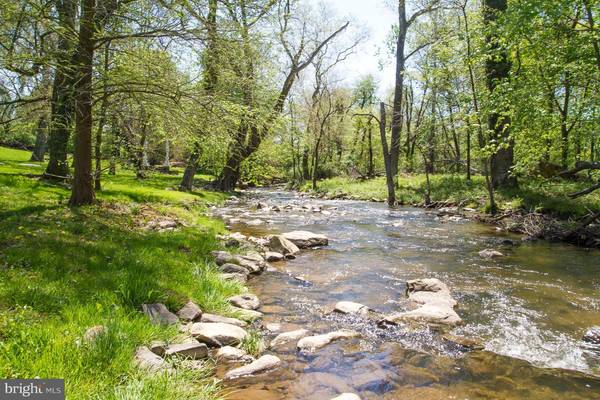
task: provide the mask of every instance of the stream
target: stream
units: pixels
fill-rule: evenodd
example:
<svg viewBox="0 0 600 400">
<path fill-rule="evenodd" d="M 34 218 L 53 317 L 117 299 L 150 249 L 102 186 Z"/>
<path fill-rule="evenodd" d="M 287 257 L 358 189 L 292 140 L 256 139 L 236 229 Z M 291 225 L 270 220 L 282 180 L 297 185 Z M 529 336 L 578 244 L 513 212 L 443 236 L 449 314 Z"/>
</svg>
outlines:
<svg viewBox="0 0 600 400">
<path fill-rule="evenodd" d="M 520 237 L 496 231 L 494 227 L 463 220 L 440 218 L 437 212 L 411 208 L 388 209 L 383 203 L 308 199 L 291 192 L 272 190 L 255 190 L 248 193 L 238 202 L 217 210 L 224 219 L 241 218 L 230 225 L 231 231 L 258 237 L 295 230 L 305 230 L 326 235 L 331 243 L 326 247 L 302 251 L 294 260 L 272 263 L 274 268 L 248 281 L 249 290 L 262 300 L 263 324 L 281 323 L 281 332 L 304 328 L 316 334 L 344 328 L 361 332 L 361 338 L 334 342 L 310 355 L 299 354 L 293 345 L 278 351 L 266 350 L 282 359 L 284 366 L 267 374 L 226 382 L 230 400 L 310 399 L 328 400 L 344 392 L 352 392 L 368 399 L 600 399 L 600 355 L 580 340 L 589 327 L 600 325 L 600 251 L 544 242 L 522 242 Z M 480 340 L 486 348 L 481 351 L 465 351 L 426 327 L 416 328 L 402 325 L 382 328 L 369 318 L 330 313 L 336 302 L 346 300 L 361 303 L 383 314 L 407 310 L 406 281 L 411 279 L 436 277 L 448 285 L 459 304 L 457 311 L 465 324 L 451 330 L 453 334 Z M 505 257 L 484 260 L 477 252 L 487 248 L 499 250 Z M 255 209 L 258 201 L 281 208 L 278 213 L 267 208 Z M 265 224 L 249 225 L 243 221 L 261 219 Z M 276 335 L 265 332 L 267 341 Z"/>
</svg>

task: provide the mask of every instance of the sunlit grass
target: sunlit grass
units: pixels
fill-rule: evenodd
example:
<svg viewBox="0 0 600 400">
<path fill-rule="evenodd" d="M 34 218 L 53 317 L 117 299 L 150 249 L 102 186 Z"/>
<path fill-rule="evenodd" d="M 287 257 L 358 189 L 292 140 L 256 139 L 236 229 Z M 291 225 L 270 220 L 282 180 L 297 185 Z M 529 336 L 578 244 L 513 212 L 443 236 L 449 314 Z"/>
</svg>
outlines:
<svg viewBox="0 0 600 400">
<path fill-rule="evenodd" d="M 210 252 L 218 247 L 215 234 L 224 230 L 223 223 L 204 216 L 207 206 L 224 200 L 224 194 L 200 190 L 184 193 L 174 190 L 181 176 L 151 174 L 148 180 L 137 180 L 132 172 L 120 170 L 115 177 L 105 176 L 104 191 L 98 193 L 98 205 L 71 209 L 66 206 L 69 195 L 68 187 L 48 183 L 35 177 L 43 172 L 43 168 L 18 165 L 29 162 L 29 152 L 0 148 L 0 376 L 15 378 L 65 378 L 68 399 L 217 399 L 218 386 L 209 375 L 209 367 L 199 371 L 178 370 L 176 376 L 147 375 L 133 366 L 132 359 L 136 347 L 157 340 L 169 340 L 178 334 L 177 329 L 152 325 L 140 311 L 141 303 L 162 302 L 174 312 L 191 298 L 206 312 L 229 313 L 227 298 L 244 290 L 239 283 L 221 280 L 210 260 Z M 158 232 L 146 229 L 146 224 L 154 218 L 166 218 L 178 220 L 186 225 L 172 232 Z M 109 329 L 92 344 L 81 343 L 86 328 L 102 324 Z"/>
</svg>

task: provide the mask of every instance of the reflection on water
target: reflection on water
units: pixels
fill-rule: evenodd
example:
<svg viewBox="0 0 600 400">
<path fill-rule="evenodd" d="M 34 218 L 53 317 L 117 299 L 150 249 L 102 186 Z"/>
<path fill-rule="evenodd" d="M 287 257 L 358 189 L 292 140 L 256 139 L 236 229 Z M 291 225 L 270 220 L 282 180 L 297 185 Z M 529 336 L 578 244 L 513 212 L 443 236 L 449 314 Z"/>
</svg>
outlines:
<svg viewBox="0 0 600 400">
<path fill-rule="evenodd" d="M 297 198 L 286 192 L 257 191 L 243 204 L 219 211 L 246 220 L 259 218 L 270 223 L 258 226 L 246 226 L 243 222 L 234 224 L 231 229 L 256 236 L 299 229 L 326 234 L 331 240 L 328 248 L 302 252 L 296 260 L 275 264 L 276 269 L 250 281 L 250 289 L 262 299 L 266 322 L 281 322 L 286 330 L 305 328 L 320 333 L 339 328 L 355 329 L 362 333 L 362 338 L 333 344 L 310 356 L 299 355 L 292 346 L 279 355 L 286 367 L 267 375 L 235 381 L 230 399 L 328 399 L 342 392 L 357 392 L 364 399 L 464 399 L 585 399 L 600 398 L 600 355 L 585 349 L 580 339 L 587 328 L 600 324 L 600 253 L 559 244 L 521 243 L 518 238 L 497 233 L 493 228 L 469 222 L 448 222 L 431 213 L 416 209 L 388 210 L 383 204 L 343 201 L 326 201 Z M 442 340 L 436 332 L 405 327 L 382 329 L 367 319 L 329 314 L 336 301 L 349 300 L 364 304 L 383 314 L 406 309 L 405 281 L 421 277 L 436 277 L 448 284 L 459 303 L 459 312 L 466 325 L 454 329 L 453 333 L 483 340 L 486 351 L 463 353 Z M 485 261 L 477 253 L 484 248 L 496 248 L 507 256 Z M 252 207 L 258 200 L 282 208 L 280 213 Z M 300 210 L 302 204 L 320 205 L 324 213 Z M 298 207 L 282 209 L 290 202 Z"/>
</svg>

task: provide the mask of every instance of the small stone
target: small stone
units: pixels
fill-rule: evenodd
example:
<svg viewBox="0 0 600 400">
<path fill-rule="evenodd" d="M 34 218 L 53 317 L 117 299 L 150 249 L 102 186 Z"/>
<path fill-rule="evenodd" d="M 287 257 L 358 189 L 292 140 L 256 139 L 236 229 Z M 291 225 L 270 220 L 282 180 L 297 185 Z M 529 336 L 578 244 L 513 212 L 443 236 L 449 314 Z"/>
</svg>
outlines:
<svg viewBox="0 0 600 400">
<path fill-rule="evenodd" d="M 153 323 L 158 324 L 168 325 L 175 324 L 179 322 L 177 316 L 169 311 L 164 304 L 156 303 L 154 304 L 142 304 L 142 309 L 144 313 L 148 316 Z"/>
<path fill-rule="evenodd" d="M 275 252 L 269 251 L 265 253 L 265 259 L 269 262 L 274 262 L 281 261 L 285 259 L 285 257 L 283 254 Z"/>
<path fill-rule="evenodd" d="M 184 321 L 196 321 L 200 319 L 202 315 L 202 311 L 194 302 L 189 301 L 176 313 L 179 318 Z"/>
<path fill-rule="evenodd" d="M 315 350 L 319 349 L 336 340 L 343 339 L 348 339 L 358 337 L 361 335 L 357 332 L 349 330 L 341 330 L 339 331 L 332 332 L 325 334 L 305 337 L 299 340 L 297 346 L 300 351 L 310 352 L 314 352 Z"/>
<path fill-rule="evenodd" d="M 221 347 L 228 345 L 238 344 L 246 337 L 247 333 L 245 330 L 238 326 L 224 323 L 201 323 L 193 323 L 189 331 L 192 336 L 201 342 L 214 346 Z"/>
<path fill-rule="evenodd" d="M 266 372 L 275 369 L 281 365 L 281 360 L 277 357 L 273 355 L 265 355 L 247 365 L 228 371 L 225 375 L 224 379 L 234 379 L 246 376 L 256 375 L 257 374 Z"/>
<path fill-rule="evenodd" d="M 345 314 L 360 314 L 364 315 L 368 313 L 369 309 L 367 306 L 358 303 L 347 301 L 339 301 L 335 306 L 334 311 L 339 312 Z"/>
<path fill-rule="evenodd" d="M 232 311 L 237 314 L 240 318 L 246 321 L 253 321 L 257 319 L 263 318 L 263 314 L 261 312 L 253 310 L 249 310 L 235 307 L 231 307 Z"/>
<path fill-rule="evenodd" d="M 263 220 L 259 219 L 252 219 L 254 220 L 245 221 L 246 225 L 253 226 L 259 226 L 265 224 L 265 223 Z"/>
<path fill-rule="evenodd" d="M 106 333 L 107 329 L 105 326 L 101 325 L 96 325 L 86 330 L 83 337 L 84 342 L 90 343 L 95 341 L 97 338 Z"/>
<path fill-rule="evenodd" d="M 165 350 L 164 356 L 179 356 L 192 359 L 202 359 L 208 357 L 208 347 L 203 343 L 186 343 L 169 345 Z"/>
<path fill-rule="evenodd" d="M 139 368 L 147 370 L 151 372 L 156 372 L 167 368 L 168 366 L 164 359 L 160 357 L 152 352 L 146 346 L 142 346 L 137 348 L 134 358 L 134 362 Z"/>
<path fill-rule="evenodd" d="M 234 259 L 234 257 L 231 253 L 224 251 L 213 251 L 211 254 L 215 257 L 215 261 L 217 265 L 221 266 L 228 263 L 233 263 Z"/>
<path fill-rule="evenodd" d="M 582 339 L 585 342 L 596 345 L 600 345 L 600 326 L 596 326 L 589 329 L 588 330 L 584 335 Z"/>
<path fill-rule="evenodd" d="M 233 296 L 227 300 L 234 306 L 247 310 L 257 310 L 260 306 L 260 302 L 257 296 L 252 294 L 241 294 L 243 295 Z"/>
<path fill-rule="evenodd" d="M 233 325 L 241 327 L 247 327 L 247 322 L 243 321 L 236 318 L 226 317 L 212 314 L 204 313 L 201 318 L 201 322 L 208 323 L 224 323 Z"/>
<path fill-rule="evenodd" d="M 470 350 L 483 350 L 484 348 L 483 344 L 479 341 L 475 339 L 466 338 L 461 336 L 458 336 L 450 334 L 445 334 L 441 337 L 446 341 L 458 345 Z"/>
<path fill-rule="evenodd" d="M 279 323 L 267 323 L 264 327 L 266 330 L 272 333 L 274 333 L 279 332 L 282 328 L 281 324 Z"/>
<path fill-rule="evenodd" d="M 297 341 L 309 335 L 311 333 L 305 329 L 300 329 L 293 331 L 282 333 L 277 336 L 272 340 L 270 344 L 271 348 L 273 348 L 292 342 Z"/>
<path fill-rule="evenodd" d="M 247 354 L 247 352 L 242 349 L 230 346 L 226 346 L 219 349 L 215 355 L 217 360 L 222 360 L 230 362 L 250 362 L 254 361 L 254 357 Z"/>
<path fill-rule="evenodd" d="M 504 254 L 496 250 L 490 249 L 487 249 L 480 251 L 479 254 L 480 257 L 488 259 L 500 257 L 504 256 Z"/>
</svg>

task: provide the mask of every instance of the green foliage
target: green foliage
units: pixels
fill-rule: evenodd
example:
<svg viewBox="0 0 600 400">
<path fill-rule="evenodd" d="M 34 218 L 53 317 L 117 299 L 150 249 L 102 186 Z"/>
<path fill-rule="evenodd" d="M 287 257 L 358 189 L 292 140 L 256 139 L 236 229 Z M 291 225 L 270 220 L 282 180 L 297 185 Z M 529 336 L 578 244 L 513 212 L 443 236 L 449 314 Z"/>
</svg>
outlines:
<svg viewBox="0 0 600 400">
<path fill-rule="evenodd" d="M 0 203 L 2 226 L 0 240 L 0 375 L 17 378 L 46 377 L 65 377 L 69 399 L 215 399 L 219 388 L 208 376 L 210 365 L 199 371 L 181 371 L 176 377 L 152 376 L 139 372 L 131 363 L 135 347 L 157 340 L 169 340 L 179 333 L 175 328 L 155 326 L 140 312 L 140 304 L 147 302 L 163 302 L 173 311 L 191 298 L 207 312 L 229 313 L 228 297 L 243 291 L 241 284 L 221 280 L 215 267 L 208 262 L 210 251 L 218 246 L 214 234 L 223 230 L 222 223 L 201 216 L 207 204 L 223 200 L 223 195 L 201 191 L 182 193 L 168 189 L 177 181 L 177 177 L 153 176 L 145 181 L 138 181 L 130 174 L 119 174 L 106 182 L 107 193 L 102 193 L 100 205 L 71 209 L 63 205 L 69 189 L 22 176 L 23 171 L 40 173 L 40 169 L 17 165 L 28 159 L 29 152 L 0 148 Z M 172 232 L 159 233 L 144 228 L 150 220 L 163 217 L 175 218 L 190 225 Z M 86 329 L 96 325 L 104 325 L 109 329 L 92 344 L 81 344 L 81 338 Z"/>
</svg>

